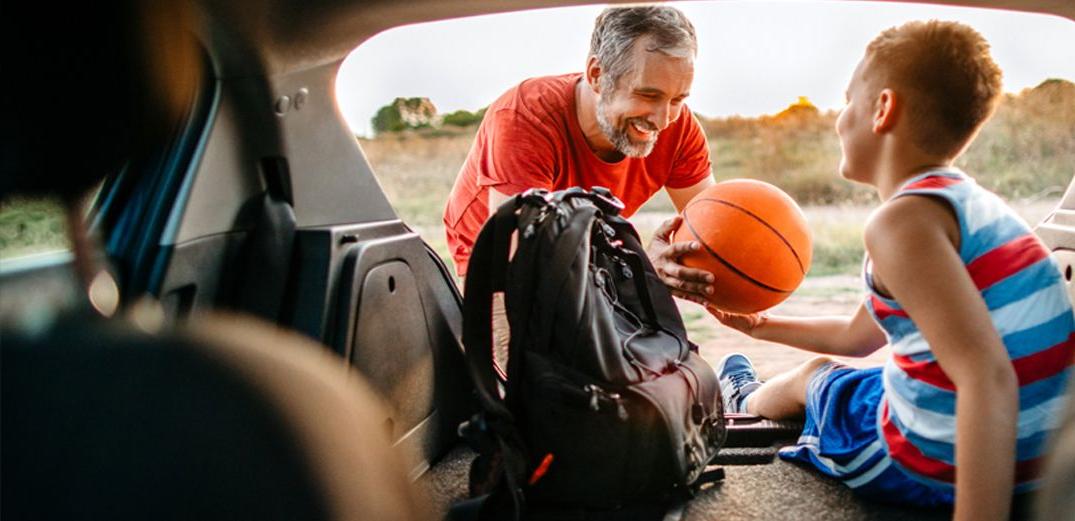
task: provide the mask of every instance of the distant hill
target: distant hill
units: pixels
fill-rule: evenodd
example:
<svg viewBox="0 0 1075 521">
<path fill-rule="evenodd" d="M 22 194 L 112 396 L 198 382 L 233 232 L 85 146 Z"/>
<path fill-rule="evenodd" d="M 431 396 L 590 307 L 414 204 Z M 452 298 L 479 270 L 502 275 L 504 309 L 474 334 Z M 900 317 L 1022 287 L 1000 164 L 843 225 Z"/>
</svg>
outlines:
<svg viewBox="0 0 1075 521">
<path fill-rule="evenodd" d="M 755 117 L 699 118 L 709 140 L 717 179 L 744 177 L 761 179 L 781 186 L 801 202 L 823 204 L 870 201 L 875 197 L 870 189 L 837 179 L 836 170 L 840 155 L 838 140 L 833 129 L 838 112 L 818 110 L 803 97 L 778 114 Z M 986 186 L 1007 197 L 1022 199 L 1055 195 L 1064 189 L 1075 173 L 1075 83 L 1061 79 L 1049 79 L 1036 86 L 1002 98 L 995 114 L 957 164 Z"/>
<path fill-rule="evenodd" d="M 1075 121 L 1075 83 L 1061 79 L 1047 79 L 1035 87 L 1026 89 L 1015 95 L 1009 94 L 1005 96 L 1005 102 L 1002 106 L 1007 105 L 1009 110 L 1025 111 L 1029 114 L 1071 122 Z"/>
<path fill-rule="evenodd" d="M 979 179 L 982 184 L 1008 197 L 1023 199 L 1060 195 L 1075 174 L 1075 82 L 1059 79 L 1049 79 L 1034 87 L 1004 97 L 994 116 L 959 162 L 960 166 Z"/>
</svg>

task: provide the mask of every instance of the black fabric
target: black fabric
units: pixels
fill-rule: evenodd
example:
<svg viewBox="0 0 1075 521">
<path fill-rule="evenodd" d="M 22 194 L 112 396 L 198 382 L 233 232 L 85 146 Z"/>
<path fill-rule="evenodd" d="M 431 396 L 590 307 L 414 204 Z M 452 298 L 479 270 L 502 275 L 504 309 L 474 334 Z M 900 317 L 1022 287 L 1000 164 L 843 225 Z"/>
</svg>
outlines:
<svg viewBox="0 0 1075 521">
<path fill-rule="evenodd" d="M 286 200 L 267 191 L 261 197 L 251 200 L 248 209 L 249 217 L 255 224 L 243 244 L 239 269 L 233 278 L 236 292 L 235 307 L 241 311 L 253 314 L 273 323 L 279 322 L 284 304 L 293 300 L 286 297 L 289 280 L 296 223 L 293 208 Z"/>
<path fill-rule="evenodd" d="M 180 338 L 159 338 L 133 331 L 115 322 L 87 319 L 66 320 L 43 335 L 33 338 L 5 330 L 2 343 L 2 407 L 0 515 L 4 520 L 37 519 L 281 519 L 327 519 L 330 512 L 298 443 L 275 408 L 245 381 Z"/>
<path fill-rule="evenodd" d="M 607 193 L 571 189 L 559 192 L 530 191 L 510 199 L 493 214 L 478 236 L 470 259 L 464 303 L 464 344 L 482 411 L 463 427 L 464 435 L 479 452 L 471 472 L 471 494 L 490 494 L 485 502 L 469 503 L 461 519 L 475 514 L 488 519 L 527 516 L 534 518 L 649 518 L 690 495 L 699 481 L 718 478 L 717 473 L 702 475 L 725 437 L 723 411 L 716 376 L 689 342 L 676 306 L 648 260 L 633 227 L 617 215 L 620 204 Z M 511 335 L 506 382 L 499 382 L 493 369 L 491 313 L 493 295 L 503 290 Z M 508 260 L 512 234 L 517 238 L 515 254 Z"/>
</svg>

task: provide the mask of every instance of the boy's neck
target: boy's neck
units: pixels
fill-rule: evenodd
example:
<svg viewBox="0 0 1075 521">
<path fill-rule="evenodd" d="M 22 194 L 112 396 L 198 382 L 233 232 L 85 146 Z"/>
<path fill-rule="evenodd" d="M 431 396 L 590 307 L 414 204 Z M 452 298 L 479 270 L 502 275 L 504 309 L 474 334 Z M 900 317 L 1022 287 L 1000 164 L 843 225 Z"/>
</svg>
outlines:
<svg viewBox="0 0 1075 521">
<path fill-rule="evenodd" d="M 882 201 L 886 201 L 894 195 L 897 189 L 909 179 L 927 171 L 939 168 L 950 167 L 956 158 L 926 153 L 913 146 L 893 147 L 883 147 L 876 175 L 874 185 Z"/>
</svg>

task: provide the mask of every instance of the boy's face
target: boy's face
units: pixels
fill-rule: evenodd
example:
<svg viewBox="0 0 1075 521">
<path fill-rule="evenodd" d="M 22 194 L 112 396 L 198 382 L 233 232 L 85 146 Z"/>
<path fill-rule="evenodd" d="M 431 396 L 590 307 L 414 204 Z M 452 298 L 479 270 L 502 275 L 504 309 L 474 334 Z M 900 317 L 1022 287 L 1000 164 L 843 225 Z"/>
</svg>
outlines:
<svg viewBox="0 0 1075 521">
<path fill-rule="evenodd" d="M 873 120 L 876 98 L 874 90 L 865 78 L 867 70 L 865 57 L 856 67 L 846 91 L 846 104 L 836 120 L 835 129 L 839 137 L 842 153 L 839 172 L 842 177 L 854 181 L 870 183 L 878 154 L 879 142 L 873 130 Z"/>
</svg>

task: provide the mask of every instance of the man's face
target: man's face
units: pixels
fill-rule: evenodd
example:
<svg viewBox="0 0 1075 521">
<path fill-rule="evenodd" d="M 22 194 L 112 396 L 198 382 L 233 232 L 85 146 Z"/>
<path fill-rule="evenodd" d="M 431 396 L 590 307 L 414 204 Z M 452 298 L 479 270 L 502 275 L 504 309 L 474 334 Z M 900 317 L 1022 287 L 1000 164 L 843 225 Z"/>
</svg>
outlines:
<svg viewBox="0 0 1075 521">
<path fill-rule="evenodd" d="M 875 111 L 876 94 L 865 76 L 868 72 L 865 58 L 855 69 L 846 91 L 846 104 L 836 120 L 835 129 L 840 141 L 842 155 L 839 168 L 840 175 L 846 179 L 868 183 L 873 171 L 872 160 L 876 158 L 878 141 L 873 131 L 873 118 Z"/>
<path fill-rule="evenodd" d="M 682 57 L 675 57 L 659 52 L 645 51 L 649 43 L 646 37 L 636 42 L 632 50 L 632 65 L 611 90 L 604 81 L 597 102 L 597 118 L 598 126 L 618 151 L 629 157 L 645 157 L 651 152 L 660 132 L 679 117 L 685 99 L 689 94 L 693 78 L 693 58 L 688 53 Z"/>
</svg>

